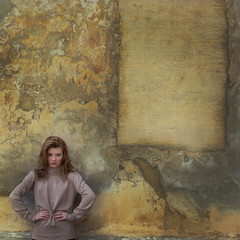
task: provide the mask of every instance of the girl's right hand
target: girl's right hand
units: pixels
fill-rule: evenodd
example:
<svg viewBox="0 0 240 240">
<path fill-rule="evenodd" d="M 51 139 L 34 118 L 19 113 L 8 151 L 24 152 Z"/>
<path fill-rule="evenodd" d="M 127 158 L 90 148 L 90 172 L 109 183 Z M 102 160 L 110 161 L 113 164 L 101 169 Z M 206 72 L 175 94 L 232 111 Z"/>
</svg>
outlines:
<svg viewBox="0 0 240 240">
<path fill-rule="evenodd" d="M 39 212 L 36 214 L 36 220 L 48 220 L 50 218 L 50 214 L 47 210 L 43 210 Z"/>
</svg>

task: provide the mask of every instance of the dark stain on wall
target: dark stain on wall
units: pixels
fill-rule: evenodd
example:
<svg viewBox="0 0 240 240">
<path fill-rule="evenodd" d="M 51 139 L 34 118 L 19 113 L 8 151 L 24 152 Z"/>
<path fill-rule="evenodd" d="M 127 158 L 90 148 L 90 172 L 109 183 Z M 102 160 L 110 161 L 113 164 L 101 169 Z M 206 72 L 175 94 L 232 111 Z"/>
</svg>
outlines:
<svg viewBox="0 0 240 240">
<path fill-rule="evenodd" d="M 137 158 L 132 161 L 138 166 L 138 167 L 143 176 L 143 177 L 147 183 L 149 183 L 153 188 L 158 196 L 163 199 L 166 200 L 166 191 L 163 186 L 162 182 L 163 180 L 159 171 L 159 169 L 151 167 L 151 166 L 145 159 L 139 158 Z"/>
</svg>

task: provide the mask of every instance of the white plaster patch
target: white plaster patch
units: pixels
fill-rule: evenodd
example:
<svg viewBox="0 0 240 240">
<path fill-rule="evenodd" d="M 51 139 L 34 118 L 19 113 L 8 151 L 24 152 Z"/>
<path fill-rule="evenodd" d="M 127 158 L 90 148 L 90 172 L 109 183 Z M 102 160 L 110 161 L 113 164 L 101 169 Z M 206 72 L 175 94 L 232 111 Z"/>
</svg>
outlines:
<svg viewBox="0 0 240 240">
<path fill-rule="evenodd" d="M 64 45 L 63 44 L 65 40 L 66 39 L 61 39 L 59 40 L 58 41 L 58 48 L 54 50 L 51 50 L 50 53 L 52 55 L 64 56 L 65 54 L 64 50 L 63 49 Z"/>
</svg>

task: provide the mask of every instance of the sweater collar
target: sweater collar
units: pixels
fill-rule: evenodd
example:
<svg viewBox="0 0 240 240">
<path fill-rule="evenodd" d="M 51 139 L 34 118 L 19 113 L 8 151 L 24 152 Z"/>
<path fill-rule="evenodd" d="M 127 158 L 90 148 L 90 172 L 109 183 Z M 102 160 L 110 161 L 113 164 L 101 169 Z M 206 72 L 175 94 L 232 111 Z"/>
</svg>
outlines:
<svg viewBox="0 0 240 240">
<path fill-rule="evenodd" d="M 60 166 L 56 167 L 52 167 L 48 166 L 47 169 L 48 176 L 49 175 L 59 175 L 60 173 Z"/>
</svg>

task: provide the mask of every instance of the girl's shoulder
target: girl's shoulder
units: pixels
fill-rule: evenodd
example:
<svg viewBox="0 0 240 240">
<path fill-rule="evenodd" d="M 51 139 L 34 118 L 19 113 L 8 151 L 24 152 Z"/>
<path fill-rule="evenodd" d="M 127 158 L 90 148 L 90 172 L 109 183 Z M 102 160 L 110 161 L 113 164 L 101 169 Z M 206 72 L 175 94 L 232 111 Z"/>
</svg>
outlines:
<svg viewBox="0 0 240 240">
<path fill-rule="evenodd" d="M 35 178 L 36 177 L 35 170 L 30 170 L 32 171 L 28 172 L 29 173 L 25 176 L 31 178 Z"/>
<path fill-rule="evenodd" d="M 68 178 L 70 181 L 81 180 L 82 180 L 82 176 L 76 171 L 75 171 L 68 173 Z"/>
<path fill-rule="evenodd" d="M 36 175 L 34 170 L 32 170 L 24 177 L 23 181 L 28 182 L 34 182 L 36 179 Z"/>
</svg>

